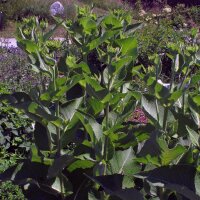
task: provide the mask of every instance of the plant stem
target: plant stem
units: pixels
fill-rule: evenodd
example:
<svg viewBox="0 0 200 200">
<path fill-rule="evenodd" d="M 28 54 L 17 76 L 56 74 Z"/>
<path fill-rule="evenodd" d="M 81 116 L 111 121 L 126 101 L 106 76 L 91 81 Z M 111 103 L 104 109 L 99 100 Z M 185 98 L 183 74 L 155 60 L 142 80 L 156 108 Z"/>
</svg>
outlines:
<svg viewBox="0 0 200 200">
<path fill-rule="evenodd" d="M 57 144 L 57 151 L 56 156 L 58 159 L 61 155 L 61 139 L 60 128 L 56 126 L 56 130 L 57 138 L 56 136 Z M 58 69 L 57 65 L 55 65 L 53 77 L 54 91 L 56 92 L 58 88 L 57 87 L 56 80 L 58 76 Z M 63 200 L 64 198 L 64 193 L 63 188 L 64 184 L 63 181 L 62 172 L 60 172 L 59 175 L 60 184 L 61 188 L 61 196 Z M 58 117 L 60 116 L 60 109 L 59 100 L 56 100 L 55 103 L 55 116 Z"/>
<path fill-rule="evenodd" d="M 183 92 L 182 99 L 182 111 L 184 115 L 185 109 L 185 92 Z"/>
<path fill-rule="evenodd" d="M 173 62 L 172 73 L 170 81 L 170 91 L 172 91 L 172 87 L 174 83 L 175 69 L 175 59 Z"/>
<path fill-rule="evenodd" d="M 164 107 L 164 111 L 163 124 L 163 130 L 166 131 L 167 126 L 167 122 L 168 112 L 169 108 L 167 106 L 165 109 Z"/>
<path fill-rule="evenodd" d="M 60 128 L 58 127 L 56 127 L 57 137 L 57 156 L 60 157 L 61 153 L 61 149 L 60 134 Z M 58 100 L 55 104 L 56 104 L 56 117 L 59 117 L 60 108 Z"/>
<path fill-rule="evenodd" d="M 56 127 L 57 139 L 57 156 L 60 157 L 61 153 L 61 149 L 60 134 L 60 128 L 58 127 Z M 57 66 L 55 66 L 53 79 L 54 87 L 54 91 L 58 91 L 57 90 L 56 78 L 58 77 L 58 70 Z M 55 116 L 58 117 L 59 117 L 60 113 L 60 107 L 58 99 L 55 103 Z"/>
<path fill-rule="evenodd" d="M 158 125 L 160 120 L 159 117 L 159 111 L 158 104 L 158 100 L 157 99 L 155 100 L 156 108 L 157 119 Z"/>
</svg>

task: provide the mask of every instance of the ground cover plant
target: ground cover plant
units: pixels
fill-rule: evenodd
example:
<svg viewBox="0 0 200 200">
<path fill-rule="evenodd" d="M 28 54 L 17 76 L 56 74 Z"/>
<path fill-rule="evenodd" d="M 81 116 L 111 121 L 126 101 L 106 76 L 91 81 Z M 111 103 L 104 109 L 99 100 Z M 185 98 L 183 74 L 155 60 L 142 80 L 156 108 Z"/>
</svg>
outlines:
<svg viewBox="0 0 200 200">
<path fill-rule="evenodd" d="M 0 50 L 0 59 L 1 63 L 0 68 L 0 81 L 2 84 L 1 89 L 5 88 L 7 92 L 20 91 L 24 91 L 28 92 L 32 86 L 36 86 L 40 84 L 41 80 L 34 72 L 30 70 L 27 64 L 27 57 L 25 53 L 18 48 L 10 47 L 1 47 Z"/>
<path fill-rule="evenodd" d="M 0 181 L 9 180 L 22 186 L 27 199 L 49 199 L 84 200 L 107 199 L 111 200 L 154 199 L 185 199 L 196 200 L 200 199 L 200 163 L 199 125 L 200 101 L 199 87 L 200 82 L 199 65 L 200 55 L 197 43 L 186 44 L 179 40 L 169 42 L 167 55 L 172 64 L 169 79 L 169 84 L 165 85 L 160 79 L 162 74 L 161 54 L 151 54 L 152 66 L 137 65 L 138 49 L 135 31 L 140 27 L 141 23 L 133 24 L 131 15 L 127 12 L 120 10 L 115 10 L 106 15 L 98 17 L 87 7 L 77 9 L 77 10 L 77 17 L 72 21 L 54 17 L 56 24 L 54 29 L 48 32 L 43 23 L 32 18 L 28 28 L 23 22 L 18 28 L 18 45 L 27 53 L 30 65 L 38 75 L 49 77 L 49 84 L 33 88 L 28 94 L 24 92 L 15 92 L 11 94 L 4 94 L 0 96 L 1 101 L 23 111 L 29 118 L 35 122 L 31 152 L 25 159 L 19 160 L 17 164 L 0 175 Z M 68 34 L 64 50 L 62 54 L 58 56 L 59 45 L 49 45 L 51 36 L 58 26 L 63 26 Z M 133 120 L 140 109 L 147 118 L 140 120 Z"/>
</svg>

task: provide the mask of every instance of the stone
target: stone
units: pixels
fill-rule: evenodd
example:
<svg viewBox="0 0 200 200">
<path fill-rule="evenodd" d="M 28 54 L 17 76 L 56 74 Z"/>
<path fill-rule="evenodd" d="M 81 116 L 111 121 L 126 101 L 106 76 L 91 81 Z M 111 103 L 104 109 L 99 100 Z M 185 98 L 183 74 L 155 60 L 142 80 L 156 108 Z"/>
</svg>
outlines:
<svg viewBox="0 0 200 200">
<path fill-rule="evenodd" d="M 140 16 L 142 17 L 147 14 L 145 10 L 140 10 L 139 15 Z"/>
<path fill-rule="evenodd" d="M 51 16 L 62 15 L 64 12 L 64 6 L 58 1 L 54 2 L 50 7 L 50 12 Z"/>
<path fill-rule="evenodd" d="M 167 13 L 171 13 L 172 12 L 172 8 L 168 6 L 166 6 L 163 10 L 163 12 Z"/>
</svg>

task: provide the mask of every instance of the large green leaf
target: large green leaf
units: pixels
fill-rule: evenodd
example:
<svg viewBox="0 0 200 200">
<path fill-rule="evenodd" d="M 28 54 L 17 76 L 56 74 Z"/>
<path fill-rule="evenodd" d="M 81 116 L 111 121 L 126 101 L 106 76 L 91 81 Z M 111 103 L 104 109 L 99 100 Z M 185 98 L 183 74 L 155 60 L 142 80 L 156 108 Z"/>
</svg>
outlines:
<svg viewBox="0 0 200 200">
<path fill-rule="evenodd" d="M 83 29 L 83 31 L 87 34 L 91 34 L 93 30 L 95 30 L 97 27 L 96 23 L 93 19 L 92 20 L 90 16 L 86 16 L 88 17 L 82 17 L 80 20 L 80 24 L 82 25 Z"/>
<path fill-rule="evenodd" d="M 162 126 L 164 114 L 164 108 L 161 106 L 160 106 L 155 97 L 156 96 L 150 95 L 145 94 L 145 95 L 142 96 L 142 98 L 141 102 L 142 106 L 144 109 L 144 111 L 149 119 L 153 121 L 156 125 L 157 122 L 160 126 Z"/>
<path fill-rule="evenodd" d="M 47 151 L 51 149 L 51 139 L 47 128 L 41 124 L 37 122 L 35 124 L 34 137 L 34 141 L 38 149 L 43 151 Z"/>
<path fill-rule="evenodd" d="M 105 105 L 100 101 L 95 98 L 91 97 L 88 101 L 93 110 L 95 115 L 98 114 L 104 109 Z"/>
<path fill-rule="evenodd" d="M 23 49 L 29 53 L 36 53 L 39 49 L 39 48 L 35 42 L 30 40 L 25 39 L 23 40 L 18 40 L 18 45 L 23 48 Z"/>
<path fill-rule="evenodd" d="M 82 102 L 83 98 L 81 97 L 82 98 L 78 98 L 67 102 L 61 105 L 61 112 L 65 118 L 66 120 L 70 121 L 73 117 L 76 112 L 76 111 L 80 106 Z"/>
<path fill-rule="evenodd" d="M 20 162 L 16 165 L 7 170 L 3 173 L 0 176 L 0 180 L 9 180 L 16 181 L 27 180 L 28 178 L 40 181 L 41 182 L 46 180 L 48 169 L 49 166 L 45 165 L 41 163 L 35 162 L 31 162 L 31 161 L 27 159 Z"/>
<path fill-rule="evenodd" d="M 17 92 L 10 95 L 1 95 L 0 99 L 1 98 L 3 100 L 7 100 L 10 105 L 16 108 L 24 110 L 24 111 L 31 119 L 40 123 L 45 124 L 48 122 L 50 122 L 57 126 L 61 127 L 62 125 L 62 120 L 59 118 L 50 113 L 49 109 L 47 107 L 43 107 L 41 106 L 37 103 L 33 101 L 32 100 L 29 95 L 23 92 Z"/>
<path fill-rule="evenodd" d="M 199 114 L 200 112 L 200 95 L 199 94 L 197 95 L 189 95 L 188 98 L 188 102 L 190 106 L 191 106 L 193 110 Z"/>
<path fill-rule="evenodd" d="M 85 169 L 92 168 L 95 164 L 93 161 L 89 160 L 76 160 L 76 161 L 72 163 L 72 164 L 67 167 L 67 170 L 70 172 L 72 172 L 76 170 Z"/>
<path fill-rule="evenodd" d="M 161 153 L 161 149 L 157 141 L 158 138 L 160 134 L 158 131 L 154 130 L 150 132 L 150 136 L 144 143 L 141 148 L 141 149 L 138 154 L 136 159 L 135 160 L 141 163 L 142 163 L 146 164 L 151 163 L 155 165 L 160 165 L 159 160 L 159 156 Z"/>
<path fill-rule="evenodd" d="M 97 183 L 102 186 L 106 193 L 111 194 L 109 195 L 118 197 L 123 200 L 134 200 L 132 199 L 142 200 L 144 199 L 141 193 L 137 190 L 132 188 L 126 189 L 122 189 L 123 181 L 124 177 L 125 176 L 116 174 L 114 175 L 100 176 L 94 177 L 86 175 L 87 177 L 96 183 Z"/>
<path fill-rule="evenodd" d="M 109 161 L 108 173 L 111 174 L 116 174 L 133 175 L 135 173 L 137 173 L 140 169 L 139 165 L 137 165 L 133 158 L 135 157 L 134 152 L 131 146 L 129 149 L 121 151 L 115 151 L 113 158 Z"/>
<path fill-rule="evenodd" d="M 132 56 L 134 59 L 135 60 L 137 56 L 137 41 L 135 37 L 127 37 L 129 38 L 120 39 L 116 40 L 116 43 L 122 48 L 121 53 L 122 51 L 122 55 Z"/>
<path fill-rule="evenodd" d="M 140 178 L 141 178 L 146 180 L 155 186 L 162 187 L 169 189 L 178 193 L 191 200 L 199 200 L 200 198 L 196 193 L 195 182 L 196 169 L 193 166 L 189 165 L 175 165 L 171 166 L 161 167 L 146 172 L 142 172 L 134 176 Z"/>
<path fill-rule="evenodd" d="M 159 145 L 161 149 L 161 156 L 160 154 L 161 164 L 164 165 L 168 165 L 174 161 L 179 157 L 185 153 L 186 152 L 186 148 L 180 145 L 177 145 L 173 148 L 169 149 L 167 144 L 165 140 L 159 139 L 157 140 Z"/>
<path fill-rule="evenodd" d="M 80 110 L 78 110 L 77 116 L 80 120 L 84 126 L 87 131 L 87 132 L 90 136 L 92 141 L 95 143 L 101 138 L 102 138 L 103 134 L 102 127 L 92 116 Z"/>
<path fill-rule="evenodd" d="M 100 84 L 98 80 L 93 77 L 90 77 L 86 75 L 84 75 L 85 78 L 87 83 L 90 84 L 90 85 L 94 90 L 98 92 L 99 91 L 105 90 L 104 89 Z"/>
<path fill-rule="evenodd" d="M 48 172 L 47 178 L 52 178 L 58 176 L 64 169 L 65 168 L 75 161 L 76 159 L 71 156 L 67 155 L 64 155 L 60 157 L 55 159 L 52 165 L 52 166 L 49 167 Z"/>
<path fill-rule="evenodd" d="M 112 65 L 112 74 L 118 75 L 118 74 L 122 68 L 123 67 L 129 64 L 131 64 L 129 63 L 133 61 L 133 60 L 132 56 L 127 56 L 111 63 Z"/>
<path fill-rule="evenodd" d="M 119 33 L 119 30 L 117 29 L 115 30 L 107 30 L 104 32 L 103 33 L 101 36 L 96 39 L 95 39 L 88 43 L 87 47 L 90 51 L 96 48 L 100 45 L 107 41 L 108 40 L 112 38 L 113 38 L 114 35 Z"/>
<path fill-rule="evenodd" d="M 73 193 L 73 189 L 72 185 L 65 175 L 61 174 L 55 178 L 55 180 L 51 186 L 51 188 L 55 190 L 60 193 L 62 193 L 63 196 L 67 196 Z"/>
<path fill-rule="evenodd" d="M 186 126 L 186 128 L 189 134 L 190 139 L 193 145 L 199 147 L 200 145 L 200 133 L 199 135 L 196 131 L 192 130 L 189 126 Z"/>
<path fill-rule="evenodd" d="M 139 22 L 140 23 L 131 24 L 126 27 L 125 34 L 128 35 L 133 34 L 137 29 L 141 29 L 143 26 L 143 24 Z"/>
<path fill-rule="evenodd" d="M 106 28 L 111 29 L 121 28 L 122 26 L 120 22 L 121 21 L 117 19 L 117 17 L 112 14 L 108 14 L 110 15 L 105 16 L 103 20 L 102 21 L 103 25 L 107 26 L 106 27 Z"/>
<path fill-rule="evenodd" d="M 45 157 L 38 149 L 35 145 L 32 145 L 31 148 L 31 161 L 33 162 L 42 164 L 50 166 L 50 164 L 51 166 L 54 160 L 51 158 Z M 44 151 L 49 153 L 51 152 L 49 151 Z"/>
<path fill-rule="evenodd" d="M 159 99 L 168 98 L 169 94 L 169 89 L 167 88 L 157 81 L 156 82 L 156 78 L 154 77 L 152 77 L 148 75 L 145 78 L 145 80 L 147 84 L 149 87 L 151 94 L 152 92 L 154 96 L 155 94 L 155 97 Z"/>
</svg>

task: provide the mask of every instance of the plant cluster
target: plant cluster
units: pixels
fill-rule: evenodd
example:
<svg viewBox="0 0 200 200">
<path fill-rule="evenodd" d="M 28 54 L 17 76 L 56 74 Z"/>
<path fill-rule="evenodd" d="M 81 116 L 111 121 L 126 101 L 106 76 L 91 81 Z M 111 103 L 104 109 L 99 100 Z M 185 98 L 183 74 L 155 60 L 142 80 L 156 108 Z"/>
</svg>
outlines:
<svg viewBox="0 0 200 200">
<path fill-rule="evenodd" d="M 28 54 L 30 65 L 39 74 L 48 76 L 50 80 L 48 86 L 37 88 L 33 88 L 29 94 L 22 92 L 0 95 L 1 100 L 16 108 L 24 111 L 29 118 L 35 121 L 35 125 L 33 134 L 34 140 L 31 146 L 31 154 L 25 159 L 20 160 L 17 165 L 7 170 L 0 175 L 0 181 L 9 180 L 24 186 L 24 195 L 29 199 L 41 199 L 90 200 L 110 200 L 177 199 L 185 199 L 196 200 L 200 199 L 200 137 L 199 133 L 200 109 L 200 76 L 199 71 L 193 73 L 194 64 L 199 67 L 200 61 L 199 47 L 193 43 L 189 46 L 185 46 L 180 40 L 168 42 L 168 57 L 172 62 L 169 82 L 167 86 L 160 80 L 162 71 L 161 58 L 159 54 L 150 55 L 153 65 L 146 68 L 141 65 L 136 65 L 138 51 L 135 30 L 139 28 L 142 24 L 133 24 L 131 15 L 127 12 L 120 10 L 115 10 L 106 15 L 98 17 L 87 8 L 78 8 L 76 19 L 72 21 L 54 17 L 56 24 L 54 28 L 49 31 L 43 30 L 42 25 L 35 20 L 29 27 L 31 34 L 25 34 L 24 24 L 18 27 L 18 45 Z M 58 26 L 64 26 L 73 45 L 66 45 L 64 53 L 57 57 L 57 49 L 50 49 L 47 43 Z M 136 120 L 138 113 L 143 113 L 141 121 Z M 142 87 L 137 85 L 137 80 L 143 83 Z M 182 77 L 177 79 L 178 74 Z"/>
<path fill-rule="evenodd" d="M 0 183 L 0 199 L 5 200 L 19 200 L 23 199 L 25 200 L 23 193 L 21 189 L 18 185 L 14 185 L 11 181 L 8 181 Z M 1 147 L 0 152 L 0 173 L 4 172 L 6 170 L 10 167 L 14 166 L 17 162 L 18 159 L 22 157 L 17 153 L 8 153 L 5 149 Z"/>
<path fill-rule="evenodd" d="M 5 103 L 0 103 L 0 143 L 1 147 L 5 148 L 9 152 L 20 152 L 22 153 L 26 151 L 30 148 L 31 138 L 32 140 L 32 133 L 31 135 L 32 130 L 31 125 L 31 121 L 27 119 L 28 118 L 21 113 L 23 112 L 18 111 L 18 110 L 11 107 Z"/>
<path fill-rule="evenodd" d="M 143 28 L 138 29 L 136 33 L 136 37 L 138 41 L 138 49 L 139 53 L 138 58 L 138 62 L 146 67 L 153 64 L 153 60 L 151 58 L 154 53 L 161 55 L 161 59 L 163 67 L 162 69 L 162 73 L 166 78 L 170 76 L 171 68 L 172 63 L 170 58 L 167 55 L 170 51 L 168 43 L 174 43 L 178 41 L 188 48 L 190 48 L 193 44 L 198 45 L 197 41 L 198 35 L 198 29 L 194 28 L 189 29 L 189 30 L 185 28 L 180 28 L 173 19 L 164 18 L 162 19 L 155 19 L 151 16 L 149 21 L 144 22 Z"/>
<path fill-rule="evenodd" d="M 9 181 L 1 183 L 0 188 L 0 199 L 3 200 L 25 200 L 26 198 L 24 196 L 22 191 L 20 187 L 16 185 L 13 185 L 11 181 Z"/>
<path fill-rule="evenodd" d="M 32 130 L 32 126 L 31 122 L 24 113 L 12 107 L 5 102 L 0 102 L 0 144 L 3 149 L 7 151 L 7 153 L 16 153 L 27 154 L 30 148 L 30 146 L 32 139 L 32 133 L 31 135 Z M 0 95 L 3 94 L 8 94 L 10 93 L 8 89 L 5 84 L 0 83 Z M 2 164 L 8 159 L 3 159 Z M 5 165 L 7 165 L 6 162 Z"/>
<path fill-rule="evenodd" d="M 195 24 L 199 25 L 200 23 L 200 6 L 198 6 L 194 7 L 196 6 L 190 8 L 188 13 L 190 17 L 193 21 Z"/>
<path fill-rule="evenodd" d="M 6 170 L 10 167 L 11 167 L 16 164 L 18 158 L 19 160 L 20 156 L 20 155 L 16 153 L 9 153 L 4 149 L 6 148 L 1 147 L 0 152 L 0 159 L 1 157 L 0 164 L 0 173 L 4 172 Z"/>
</svg>

